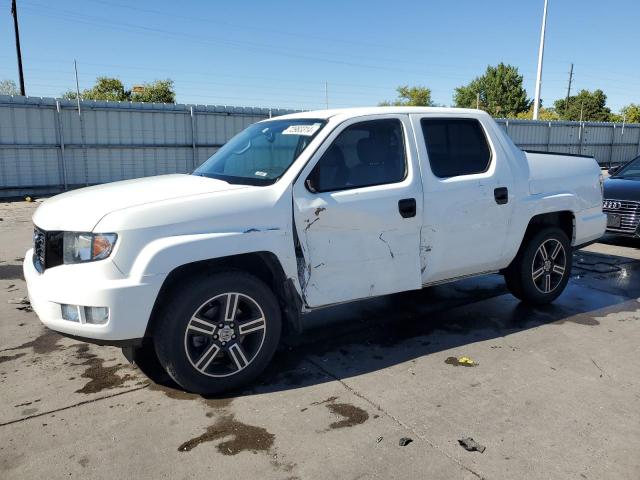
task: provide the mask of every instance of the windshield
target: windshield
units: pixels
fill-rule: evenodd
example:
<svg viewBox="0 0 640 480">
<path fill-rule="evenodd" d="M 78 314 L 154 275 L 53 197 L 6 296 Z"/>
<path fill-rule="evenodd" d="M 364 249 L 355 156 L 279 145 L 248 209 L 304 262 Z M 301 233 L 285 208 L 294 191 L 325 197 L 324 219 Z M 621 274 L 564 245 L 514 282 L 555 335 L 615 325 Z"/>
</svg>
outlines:
<svg viewBox="0 0 640 480">
<path fill-rule="evenodd" d="M 640 157 L 636 157 L 636 158 L 632 160 L 617 171 L 612 177 L 617 178 L 623 177 L 626 178 L 630 178 L 634 177 L 636 178 L 640 178 Z"/>
<path fill-rule="evenodd" d="M 296 119 L 294 120 L 274 120 L 253 124 L 234 137 L 198 168 L 194 171 L 194 175 L 202 176 L 224 180 L 230 183 L 254 185 L 269 185 L 275 183 L 309 144 L 324 125 L 326 121 L 313 119 Z"/>
</svg>

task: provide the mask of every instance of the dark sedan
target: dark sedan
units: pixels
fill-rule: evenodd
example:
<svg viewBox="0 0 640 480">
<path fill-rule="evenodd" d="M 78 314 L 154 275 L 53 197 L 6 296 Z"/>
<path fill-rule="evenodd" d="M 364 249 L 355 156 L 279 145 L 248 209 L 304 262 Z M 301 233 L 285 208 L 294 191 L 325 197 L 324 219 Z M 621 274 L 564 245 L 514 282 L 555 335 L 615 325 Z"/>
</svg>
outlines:
<svg viewBox="0 0 640 480">
<path fill-rule="evenodd" d="M 640 155 L 623 166 L 610 172 L 610 177 L 604 182 L 604 195 L 603 210 L 607 215 L 607 232 L 622 235 L 640 237 L 638 226 L 640 221 Z"/>
</svg>

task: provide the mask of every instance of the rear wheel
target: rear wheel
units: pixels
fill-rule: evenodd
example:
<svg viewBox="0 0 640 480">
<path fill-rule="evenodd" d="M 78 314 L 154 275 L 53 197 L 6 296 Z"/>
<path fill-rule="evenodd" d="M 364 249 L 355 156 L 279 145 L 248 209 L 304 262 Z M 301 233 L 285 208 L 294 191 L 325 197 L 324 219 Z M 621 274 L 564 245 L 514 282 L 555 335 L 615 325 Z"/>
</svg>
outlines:
<svg viewBox="0 0 640 480">
<path fill-rule="evenodd" d="M 160 362 L 172 378 L 185 389 L 202 394 L 214 394 L 242 387 L 257 377 L 269 363 L 278 345 L 281 331 L 281 316 L 278 303 L 273 293 L 263 282 L 251 275 L 241 272 L 227 272 L 209 276 L 199 276 L 172 292 L 172 296 L 159 313 L 157 329 L 154 334 L 154 343 Z"/>
<path fill-rule="evenodd" d="M 570 243 L 564 231 L 556 227 L 548 227 L 541 230 L 529 238 L 521 248 L 516 257 L 505 273 L 506 284 L 512 294 L 523 301 L 532 304 L 544 304 L 552 302 L 562 293 L 567 284 L 571 272 L 572 260 L 572 252 Z"/>
</svg>

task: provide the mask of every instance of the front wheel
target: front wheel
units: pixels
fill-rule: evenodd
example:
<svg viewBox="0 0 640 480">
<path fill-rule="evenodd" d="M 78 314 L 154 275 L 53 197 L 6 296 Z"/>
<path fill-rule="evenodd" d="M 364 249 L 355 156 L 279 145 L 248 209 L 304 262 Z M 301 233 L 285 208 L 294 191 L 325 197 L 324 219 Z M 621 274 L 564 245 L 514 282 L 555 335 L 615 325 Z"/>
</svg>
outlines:
<svg viewBox="0 0 640 480">
<path fill-rule="evenodd" d="M 547 227 L 531 236 L 521 248 L 516 257 L 504 273 L 507 286 L 513 295 L 525 302 L 538 305 L 550 303 L 562 293 L 568 282 L 571 271 L 572 261 L 572 251 L 570 243 L 564 231 L 556 227 Z"/>
<path fill-rule="evenodd" d="M 159 313 L 153 339 L 159 360 L 169 375 L 186 390 L 202 394 L 213 394 L 240 388 L 255 379 L 265 368 L 275 352 L 279 342 L 281 329 L 281 315 L 277 299 L 269 288 L 254 276 L 241 272 L 227 272 L 218 274 L 197 277 L 173 290 L 171 297 Z"/>
</svg>

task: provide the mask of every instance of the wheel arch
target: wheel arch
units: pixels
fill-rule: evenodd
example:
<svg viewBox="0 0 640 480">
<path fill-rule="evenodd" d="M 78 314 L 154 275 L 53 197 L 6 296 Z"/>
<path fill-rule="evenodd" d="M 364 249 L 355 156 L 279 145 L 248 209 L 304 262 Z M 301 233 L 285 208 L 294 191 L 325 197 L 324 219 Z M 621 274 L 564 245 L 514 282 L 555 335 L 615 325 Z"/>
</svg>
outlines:
<svg viewBox="0 0 640 480">
<path fill-rule="evenodd" d="M 574 213 L 570 210 L 559 210 L 561 211 L 550 212 L 534 215 L 529 221 L 517 252 L 511 263 L 515 260 L 529 239 L 539 231 L 544 228 L 551 227 L 559 227 L 567 236 L 571 246 L 574 243 L 576 230 L 576 218 Z"/>
<path fill-rule="evenodd" d="M 254 275 L 266 284 L 274 293 L 280 306 L 283 317 L 283 325 L 287 328 L 298 332 L 302 330 L 301 321 L 302 301 L 292 279 L 287 278 L 278 257 L 274 253 L 267 251 L 252 252 L 196 261 L 181 265 L 173 269 L 168 275 L 162 285 L 157 296 L 146 328 L 145 337 L 149 338 L 153 336 L 157 317 L 160 310 L 172 291 L 185 281 L 194 276 L 213 272 L 234 271 L 242 271 Z"/>
</svg>

